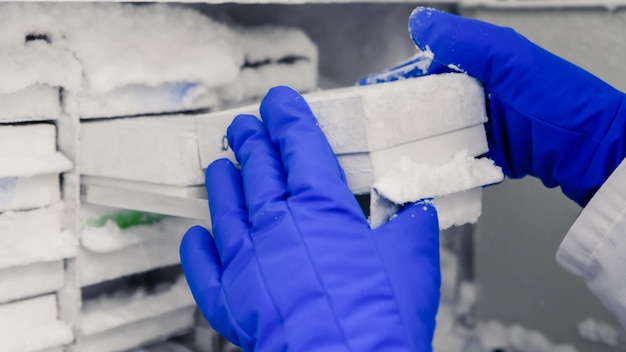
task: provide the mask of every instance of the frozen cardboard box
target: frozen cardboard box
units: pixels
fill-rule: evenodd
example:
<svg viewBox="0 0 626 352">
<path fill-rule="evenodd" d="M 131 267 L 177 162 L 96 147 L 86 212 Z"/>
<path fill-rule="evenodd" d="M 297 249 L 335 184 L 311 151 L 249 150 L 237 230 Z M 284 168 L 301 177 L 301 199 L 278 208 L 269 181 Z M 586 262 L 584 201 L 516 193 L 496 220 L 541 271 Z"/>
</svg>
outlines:
<svg viewBox="0 0 626 352">
<path fill-rule="evenodd" d="M 25 125 L 0 125 L 0 211 L 30 209 L 50 205 L 60 200 L 60 191 L 59 174 L 72 168 L 71 162 L 56 149 L 56 130 L 54 124 L 38 123 Z"/>
<path fill-rule="evenodd" d="M 0 305 L 0 350 L 4 352 L 34 352 L 62 346 L 71 343 L 74 337 L 71 329 L 65 322 L 58 320 L 57 300 L 55 295 L 47 295 L 31 299 Z"/>
<path fill-rule="evenodd" d="M 109 3 L 0 3 L 0 72 L 4 78 L 0 86 L 0 93 L 12 92 L 35 83 L 56 88 L 57 106 L 60 87 L 77 95 L 80 117 L 104 117 L 185 110 L 212 107 L 216 102 L 216 87 L 231 83 L 238 74 L 243 58 L 241 50 L 236 44 L 236 36 L 225 26 L 192 9 L 164 4 L 137 5 Z M 30 96 L 43 96 L 40 90 L 30 92 Z M 10 86 L 4 90 L 2 84 Z"/>
<path fill-rule="evenodd" d="M 63 89 L 74 90 L 78 88 L 81 76 L 80 66 L 70 52 L 53 46 L 46 42 L 45 37 L 38 36 L 31 33 L 14 33 L 13 28 L 8 28 L 6 22 L 0 21 L 1 34 L 0 39 L 0 75 L 4 78 L 0 84 L 0 123 L 23 122 L 45 120 L 55 120 L 62 115 L 62 99 Z"/>
<path fill-rule="evenodd" d="M 199 223 L 195 220 L 101 207 L 85 205 L 82 210 L 82 225 L 80 237 L 81 248 L 79 255 L 81 263 L 79 274 L 81 286 L 86 286 L 132 274 L 139 273 L 180 263 L 178 247 L 181 239 L 188 228 Z"/>
<path fill-rule="evenodd" d="M 184 278 L 180 276 L 174 283 L 163 283 L 150 291 L 144 288 L 122 289 L 111 294 L 103 295 L 84 301 L 82 309 L 82 321 L 79 331 L 80 335 L 79 339 L 81 350 L 95 350 L 106 351 L 131 348 L 146 344 L 152 341 L 163 340 L 173 334 L 193 328 L 193 319 L 182 318 L 178 321 L 167 322 L 168 317 L 192 317 L 187 313 L 193 311 L 195 304 Z"/>
<path fill-rule="evenodd" d="M 370 193 L 375 184 L 401 166 L 401 159 L 409 159 L 410 170 L 427 173 L 435 167 L 443 167 L 438 174 L 447 178 L 441 184 L 450 186 L 416 192 L 416 199 L 451 195 L 500 181 L 503 175 L 498 167 L 475 158 L 488 150 L 483 124 L 486 120 L 483 91 L 478 82 L 464 74 L 443 74 L 368 86 L 345 88 L 312 93 L 305 96 L 346 173 L 348 184 L 355 194 Z M 81 164 L 86 175 L 180 188 L 203 185 L 205 167 L 215 159 L 225 157 L 234 158 L 224 139 L 227 126 L 238 113 L 258 113 L 258 105 L 204 115 L 130 119 L 84 123 L 82 127 L 84 139 L 81 148 Z M 480 189 L 460 196 L 471 209 L 460 218 L 450 220 L 452 225 L 474 220 L 480 212 Z M 458 180 L 454 171 L 466 167 L 473 180 Z M 89 185 L 86 189 L 86 201 L 99 201 L 91 197 Z M 399 187 L 408 180 L 398 179 Z M 454 164 L 448 168 L 442 166 L 450 163 Z"/>
<path fill-rule="evenodd" d="M 25 211 L 8 211 L 0 214 L 0 303 L 21 298 L 34 296 L 55 291 L 63 287 L 64 270 L 63 259 L 76 256 L 77 249 L 77 243 L 72 233 L 62 231 L 61 219 L 62 207 L 59 203 L 49 207 Z"/>
<path fill-rule="evenodd" d="M 242 105 L 242 102 L 252 102 L 259 99 L 272 87 L 278 85 L 287 85 L 300 92 L 309 92 L 317 89 L 318 69 L 318 54 L 316 46 L 303 30 L 292 28 L 266 25 L 246 28 L 240 28 L 236 30 L 244 56 L 244 62 L 239 74 L 234 82 L 219 88 L 220 98 L 225 106 L 237 104 Z"/>
</svg>

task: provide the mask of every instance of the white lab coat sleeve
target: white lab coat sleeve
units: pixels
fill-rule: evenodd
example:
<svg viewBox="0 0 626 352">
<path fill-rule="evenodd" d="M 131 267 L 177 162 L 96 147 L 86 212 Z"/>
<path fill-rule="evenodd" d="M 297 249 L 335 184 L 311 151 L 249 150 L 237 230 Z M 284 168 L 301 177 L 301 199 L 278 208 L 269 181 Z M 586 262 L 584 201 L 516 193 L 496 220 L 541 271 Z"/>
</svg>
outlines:
<svg viewBox="0 0 626 352">
<path fill-rule="evenodd" d="M 597 192 L 576 220 L 561 244 L 556 255 L 557 262 L 569 272 L 582 278 L 588 287 L 603 304 L 615 315 L 626 329 L 626 158 Z"/>
</svg>

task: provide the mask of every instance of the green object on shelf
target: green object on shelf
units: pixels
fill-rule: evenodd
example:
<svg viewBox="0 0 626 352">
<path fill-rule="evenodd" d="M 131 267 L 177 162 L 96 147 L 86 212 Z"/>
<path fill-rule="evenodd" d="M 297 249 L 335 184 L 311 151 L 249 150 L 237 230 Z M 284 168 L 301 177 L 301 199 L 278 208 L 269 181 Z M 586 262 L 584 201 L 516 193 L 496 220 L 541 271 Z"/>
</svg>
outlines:
<svg viewBox="0 0 626 352">
<path fill-rule="evenodd" d="M 149 225 L 160 222 L 162 220 L 167 217 L 166 215 L 156 214 L 146 212 L 130 210 L 122 210 L 117 212 L 99 217 L 99 218 L 88 221 L 89 225 L 96 227 L 102 227 L 110 220 L 114 221 L 121 230 L 126 229 L 134 226 Z"/>
</svg>

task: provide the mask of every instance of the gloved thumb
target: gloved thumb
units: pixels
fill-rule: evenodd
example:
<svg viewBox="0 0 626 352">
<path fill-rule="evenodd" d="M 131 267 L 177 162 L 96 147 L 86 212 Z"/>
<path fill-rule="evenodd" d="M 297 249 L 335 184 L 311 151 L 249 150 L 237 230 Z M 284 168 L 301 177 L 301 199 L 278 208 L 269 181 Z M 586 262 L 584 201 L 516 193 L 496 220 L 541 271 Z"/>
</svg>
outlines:
<svg viewBox="0 0 626 352">
<path fill-rule="evenodd" d="M 533 51 L 541 49 L 510 28 L 502 27 L 477 20 L 461 17 L 429 8 L 419 7 L 414 10 L 409 19 L 409 27 L 411 38 L 421 50 L 433 52 L 435 62 L 459 69 L 482 82 L 492 89 L 504 84 L 509 80 L 515 80 L 529 74 L 528 68 L 536 62 L 523 60 L 534 56 Z"/>
</svg>

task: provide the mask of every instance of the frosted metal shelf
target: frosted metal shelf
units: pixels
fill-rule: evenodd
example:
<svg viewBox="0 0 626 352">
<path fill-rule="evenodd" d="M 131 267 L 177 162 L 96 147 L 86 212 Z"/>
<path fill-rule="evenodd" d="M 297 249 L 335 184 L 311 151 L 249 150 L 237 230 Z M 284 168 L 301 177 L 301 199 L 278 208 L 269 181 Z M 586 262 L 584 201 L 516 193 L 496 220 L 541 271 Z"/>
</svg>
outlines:
<svg viewBox="0 0 626 352">
<path fill-rule="evenodd" d="M 81 176 L 82 198 L 83 203 L 94 204 L 118 208 L 130 209 L 162 214 L 198 219 L 211 219 L 207 205 L 207 196 L 203 186 L 181 187 L 123 180 L 93 176 Z"/>
</svg>

